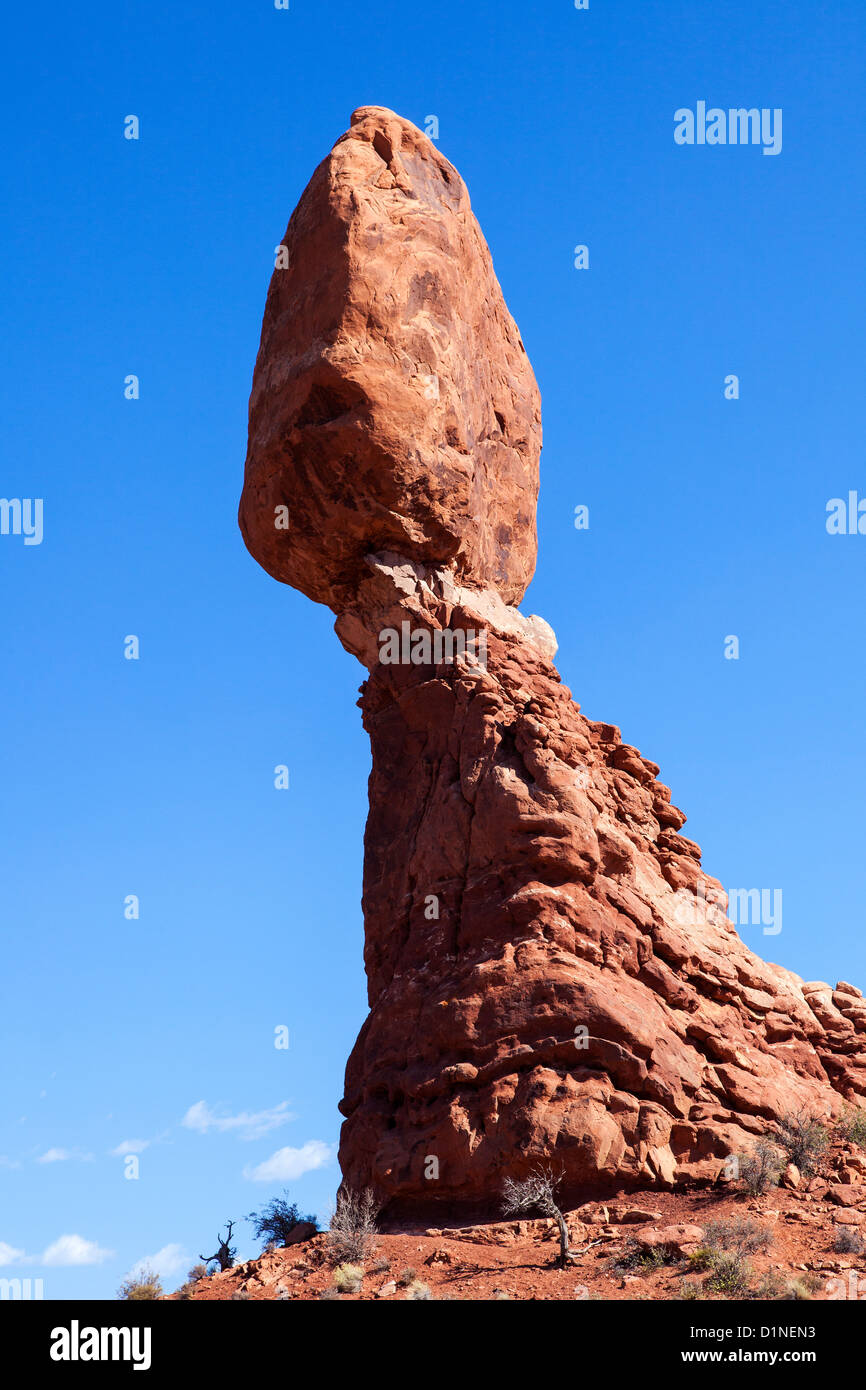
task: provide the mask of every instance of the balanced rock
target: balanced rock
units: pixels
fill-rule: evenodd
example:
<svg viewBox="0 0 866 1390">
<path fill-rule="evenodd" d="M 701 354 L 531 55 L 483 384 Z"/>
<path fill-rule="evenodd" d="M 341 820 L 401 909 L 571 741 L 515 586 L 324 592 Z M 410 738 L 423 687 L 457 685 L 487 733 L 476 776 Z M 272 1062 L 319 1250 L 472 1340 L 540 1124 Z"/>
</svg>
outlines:
<svg viewBox="0 0 866 1390">
<path fill-rule="evenodd" d="M 272 575 L 341 611 L 366 577 L 365 556 L 383 551 L 450 570 L 457 581 L 495 589 L 508 603 L 519 602 L 532 576 L 536 557 L 535 513 L 541 440 L 539 392 L 519 332 L 505 304 L 463 180 L 421 131 L 381 107 L 355 111 L 351 127 L 317 169 L 292 216 L 282 243 L 288 265 L 275 269 L 269 290 L 250 403 L 249 445 L 239 523 L 249 549 Z"/>
<path fill-rule="evenodd" d="M 369 668 L 360 703 L 372 750 L 362 901 L 370 1010 L 347 1065 L 340 1160 L 347 1187 L 376 1189 L 389 1214 L 452 1221 L 496 1210 L 501 1182 L 547 1160 L 564 1173 L 564 1201 L 683 1179 L 716 1180 L 788 1111 L 828 1118 L 866 1097 L 866 1004 L 856 987 L 811 982 L 757 957 L 736 934 L 720 884 L 708 876 L 657 768 L 610 725 L 585 719 L 554 668 L 555 638 L 547 624 L 516 609 L 534 567 L 539 408 L 534 378 L 458 174 L 418 129 L 383 108 L 363 108 L 313 177 L 285 233 L 288 267 L 274 270 L 254 378 L 241 526 L 250 551 L 270 573 L 333 608 L 340 640 Z M 833 1188 L 838 1203 L 860 1191 Z"/>
</svg>

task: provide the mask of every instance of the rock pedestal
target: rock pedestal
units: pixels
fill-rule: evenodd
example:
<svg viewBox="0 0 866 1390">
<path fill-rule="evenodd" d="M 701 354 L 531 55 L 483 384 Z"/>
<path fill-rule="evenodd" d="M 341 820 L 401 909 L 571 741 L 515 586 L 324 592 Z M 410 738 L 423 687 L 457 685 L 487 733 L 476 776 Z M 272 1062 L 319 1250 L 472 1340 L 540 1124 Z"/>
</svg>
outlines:
<svg viewBox="0 0 866 1390">
<path fill-rule="evenodd" d="M 540 411 L 537 386 L 460 176 L 418 129 L 385 109 L 364 107 L 315 173 L 288 226 L 285 261 L 272 277 L 253 386 L 241 527 L 249 550 L 271 574 L 335 610 L 337 634 L 370 671 L 360 702 L 372 749 L 363 897 L 370 1012 L 347 1064 L 340 1160 L 347 1186 L 376 1188 L 391 1216 L 495 1211 L 502 1179 L 551 1159 L 574 1198 L 613 1187 L 717 1178 L 785 1113 L 800 1110 L 826 1118 L 866 1096 L 866 1000 L 848 984 L 809 983 L 750 952 L 727 917 L 724 891 L 701 867 L 701 856 L 653 763 L 623 741 L 617 728 L 585 719 L 552 665 L 556 640 L 544 620 L 517 611 L 535 564 Z"/>
</svg>

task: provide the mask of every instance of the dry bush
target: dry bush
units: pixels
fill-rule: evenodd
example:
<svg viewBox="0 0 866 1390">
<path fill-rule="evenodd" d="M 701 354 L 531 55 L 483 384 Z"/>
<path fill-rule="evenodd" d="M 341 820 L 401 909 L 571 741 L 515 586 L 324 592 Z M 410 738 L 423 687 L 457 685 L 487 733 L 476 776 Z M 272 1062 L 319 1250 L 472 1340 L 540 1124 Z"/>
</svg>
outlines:
<svg viewBox="0 0 866 1390">
<path fill-rule="evenodd" d="M 340 1293 L 355 1294 L 360 1292 L 364 1275 L 363 1267 L 348 1263 L 339 1265 L 333 1275 L 334 1286 Z"/>
<path fill-rule="evenodd" d="M 866 1109 L 856 1108 L 849 1108 L 844 1111 L 837 1125 L 837 1131 L 840 1138 L 847 1142 L 852 1142 L 861 1147 L 866 1147 Z"/>
<path fill-rule="evenodd" d="M 794 1164 L 801 1173 L 808 1176 L 814 1173 L 830 1142 L 830 1136 L 828 1130 L 820 1120 L 801 1110 L 784 1115 L 780 1121 L 778 1139 L 790 1162 Z"/>
<path fill-rule="evenodd" d="M 866 1253 L 863 1237 L 857 1227 L 841 1226 L 836 1229 L 833 1245 L 833 1252 L 844 1254 L 861 1254 Z"/>
<path fill-rule="evenodd" d="M 409 1286 L 406 1293 L 406 1299 L 412 1301 L 429 1301 L 433 1299 L 433 1295 L 429 1285 L 418 1280 L 414 1280 Z"/>
<path fill-rule="evenodd" d="M 141 1301 L 156 1300 L 162 1298 L 164 1293 L 159 1275 L 150 1266 L 143 1266 L 137 1274 L 127 1276 L 118 1291 L 118 1300 Z"/>
<path fill-rule="evenodd" d="M 178 1289 L 178 1298 L 184 1300 L 190 1299 L 196 1285 L 199 1281 L 207 1276 L 207 1268 L 205 1264 L 200 1263 L 191 1267 L 188 1273 L 186 1282 Z"/>
<path fill-rule="evenodd" d="M 341 1189 L 337 1197 L 336 1208 L 331 1219 L 327 1239 L 328 1256 L 332 1263 L 340 1265 L 349 1262 L 364 1261 L 370 1255 L 375 1237 L 378 1232 L 377 1219 L 381 1206 L 370 1187 L 360 1193 L 347 1189 Z"/>
<path fill-rule="evenodd" d="M 766 1138 L 761 1138 L 755 1143 L 750 1151 L 736 1156 L 740 1178 L 750 1195 L 755 1196 L 763 1195 L 769 1188 L 777 1184 L 782 1170 L 781 1156 L 777 1147 L 772 1141 Z"/>
<path fill-rule="evenodd" d="M 705 1228 L 706 1246 L 712 1251 L 731 1251 L 741 1256 L 766 1251 L 772 1243 L 772 1234 L 768 1227 L 750 1218 L 735 1217 L 730 1219 L 709 1222 Z"/>
</svg>

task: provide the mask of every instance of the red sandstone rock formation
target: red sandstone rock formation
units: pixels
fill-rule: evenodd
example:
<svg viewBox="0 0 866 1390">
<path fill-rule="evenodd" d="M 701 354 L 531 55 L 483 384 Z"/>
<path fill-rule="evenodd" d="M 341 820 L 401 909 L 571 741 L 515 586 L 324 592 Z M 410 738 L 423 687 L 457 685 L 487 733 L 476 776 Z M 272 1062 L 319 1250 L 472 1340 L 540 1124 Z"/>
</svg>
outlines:
<svg viewBox="0 0 866 1390">
<path fill-rule="evenodd" d="M 364 108 L 314 175 L 285 233 L 289 265 L 272 276 L 253 388 L 241 525 L 248 548 L 271 574 L 335 609 L 337 634 L 370 670 L 360 704 L 373 749 L 363 891 L 370 1011 L 347 1066 L 340 1159 L 347 1185 L 376 1187 L 391 1213 L 493 1208 L 501 1180 L 549 1157 L 564 1169 L 566 1192 L 719 1177 L 727 1159 L 792 1109 L 828 1116 L 866 1095 L 866 1000 L 851 985 L 810 984 L 750 952 L 725 914 L 722 885 L 703 874 L 699 847 L 680 833 L 685 820 L 649 762 L 612 727 L 585 719 L 552 665 L 556 642 L 547 624 L 516 611 L 534 568 L 540 416 L 535 380 L 458 173 L 417 129 L 383 108 Z M 383 632 L 485 632 L 486 660 L 382 662 Z"/>
</svg>

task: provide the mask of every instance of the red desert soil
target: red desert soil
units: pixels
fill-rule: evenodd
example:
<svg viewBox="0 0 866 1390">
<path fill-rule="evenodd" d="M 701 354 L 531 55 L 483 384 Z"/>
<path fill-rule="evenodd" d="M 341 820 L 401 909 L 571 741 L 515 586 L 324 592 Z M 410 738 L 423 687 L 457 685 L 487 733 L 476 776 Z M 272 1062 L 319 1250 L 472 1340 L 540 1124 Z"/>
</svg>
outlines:
<svg viewBox="0 0 866 1390">
<path fill-rule="evenodd" d="M 866 1157 L 854 1144 L 835 1142 L 812 1179 L 801 1179 L 798 1189 L 778 1187 L 755 1199 L 726 1184 L 708 1188 L 662 1192 L 649 1188 L 587 1204 L 567 1214 L 572 1246 L 583 1254 L 565 1269 L 558 1267 L 559 1238 L 553 1220 L 505 1221 L 451 1229 L 426 1228 L 394 1230 L 376 1235 L 360 1293 L 340 1295 L 352 1301 L 386 1298 L 407 1299 L 407 1288 L 400 1278 L 422 1281 L 434 1299 L 489 1300 L 506 1297 L 515 1300 L 668 1300 L 680 1297 L 684 1279 L 700 1285 L 704 1298 L 724 1297 L 704 1290 L 708 1274 L 690 1267 L 687 1256 L 702 1243 L 699 1231 L 709 1222 L 747 1218 L 767 1228 L 772 1236 L 768 1251 L 748 1256 L 755 1285 L 766 1271 L 775 1271 L 785 1280 L 810 1280 L 817 1300 L 866 1295 L 866 1255 L 833 1253 L 834 1238 L 842 1226 L 863 1228 L 866 1218 Z M 227 1300 L 236 1295 L 252 1300 L 317 1299 L 334 1286 L 334 1268 L 328 1256 L 328 1235 L 321 1233 L 300 1244 L 268 1252 L 227 1272 L 202 1279 L 190 1290 L 192 1299 Z M 630 1240 L 652 1241 L 652 1232 L 673 1227 L 688 1228 L 664 1236 L 682 1248 L 682 1257 L 660 1268 L 617 1270 L 611 1264 Z"/>
</svg>

